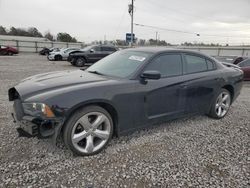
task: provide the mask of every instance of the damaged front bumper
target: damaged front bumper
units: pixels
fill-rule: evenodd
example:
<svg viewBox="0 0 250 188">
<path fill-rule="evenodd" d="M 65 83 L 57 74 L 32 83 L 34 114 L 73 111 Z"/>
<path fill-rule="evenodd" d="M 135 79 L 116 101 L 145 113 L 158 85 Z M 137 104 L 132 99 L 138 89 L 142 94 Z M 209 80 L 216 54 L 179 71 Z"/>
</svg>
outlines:
<svg viewBox="0 0 250 188">
<path fill-rule="evenodd" d="M 23 104 L 19 94 L 16 90 L 15 88 L 11 88 L 10 90 L 9 88 L 9 99 L 10 101 L 14 101 L 13 108 L 13 112 L 12 114 L 13 120 L 16 125 L 17 130 L 19 134 L 19 136 L 24 137 L 30 137 L 47 138 L 52 137 L 54 142 L 56 142 L 57 137 L 60 133 L 60 131 L 64 121 L 64 117 L 43 117 L 39 115 L 38 116 L 34 116 L 30 114 L 24 112 Z"/>
<path fill-rule="evenodd" d="M 35 117 L 29 116 L 23 116 L 21 120 L 17 120 L 16 116 L 15 118 L 15 113 L 12 113 L 13 121 L 16 124 L 18 133 L 19 133 L 19 136 L 24 137 L 31 137 L 46 138 L 55 136 L 59 135 L 57 131 L 59 127 L 61 127 L 63 121 L 62 120 L 54 119 L 49 119 L 43 120 Z"/>
</svg>

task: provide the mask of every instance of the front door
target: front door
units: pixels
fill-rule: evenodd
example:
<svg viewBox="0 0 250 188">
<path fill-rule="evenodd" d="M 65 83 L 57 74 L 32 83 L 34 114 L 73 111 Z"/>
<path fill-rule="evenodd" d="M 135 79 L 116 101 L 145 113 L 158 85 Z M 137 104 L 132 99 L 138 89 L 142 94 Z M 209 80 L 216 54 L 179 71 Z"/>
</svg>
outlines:
<svg viewBox="0 0 250 188">
<path fill-rule="evenodd" d="M 102 55 L 103 55 L 101 49 L 101 47 L 99 46 L 95 46 L 97 47 L 92 48 L 89 53 L 88 56 L 89 61 L 90 63 L 94 63 L 103 58 Z"/>
<path fill-rule="evenodd" d="M 158 80 L 148 80 L 144 83 L 139 83 L 137 89 L 138 93 L 140 94 L 141 100 L 141 104 L 136 105 L 144 109 L 138 110 L 140 117 L 144 116 L 144 122 L 149 122 L 151 123 L 160 120 L 164 120 L 168 117 L 171 118 L 178 114 L 182 113 L 184 109 L 185 103 L 185 98 L 182 97 L 182 82 L 183 84 L 182 58 L 181 54 L 177 53 L 166 53 L 160 55 L 156 57 L 147 65 L 143 71 L 153 70 L 154 71 L 159 71 L 161 74 L 161 78 Z"/>
</svg>

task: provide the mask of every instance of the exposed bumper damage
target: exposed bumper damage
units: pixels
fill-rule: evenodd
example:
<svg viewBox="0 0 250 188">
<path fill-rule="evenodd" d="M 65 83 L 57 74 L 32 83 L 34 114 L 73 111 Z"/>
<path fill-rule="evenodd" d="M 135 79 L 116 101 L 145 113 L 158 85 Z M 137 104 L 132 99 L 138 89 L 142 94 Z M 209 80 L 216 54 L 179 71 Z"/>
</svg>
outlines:
<svg viewBox="0 0 250 188">
<path fill-rule="evenodd" d="M 21 120 L 17 120 L 14 114 L 15 113 L 12 113 L 13 121 L 16 124 L 18 133 L 20 137 L 34 137 L 43 138 L 54 137 L 52 136 L 56 134 L 56 127 L 61 127 L 62 123 L 62 121 L 58 120 L 43 120 L 39 119 L 29 116 L 23 116 Z"/>
<path fill-rule="evenodd" d="M 59 135 L 61 128 L 63 124 L 63 119 L 61 118 L 56 118 L 44 119 L 37 117 L 35 117 L 24 114 L 20 97 L 18 93 L 15 89 L 16 88 L 11 88 L 9 91 L 9 99 L 10 101 L 14 101 L 13 108 L 13 113 L 11 114 L 13 118 L 13 122 L 16 124 L 16 128 L 18 133 L 20 137 L 26 137 L 31 138 L 29 137 L 48 138 L 52 138 L 54 143 L 56 143 L 57 136 Z"/>
</svg>

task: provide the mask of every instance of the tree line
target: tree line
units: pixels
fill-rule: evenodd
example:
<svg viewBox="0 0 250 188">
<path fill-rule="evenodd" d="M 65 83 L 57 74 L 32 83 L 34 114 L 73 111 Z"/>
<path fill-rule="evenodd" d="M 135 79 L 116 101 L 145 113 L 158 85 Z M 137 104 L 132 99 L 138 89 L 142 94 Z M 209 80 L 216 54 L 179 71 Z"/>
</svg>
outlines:
<svg viewBox="0 0 250 188">
<path fill-rule="evenodd" d="M 44 36 L 36 27 L 22 28 L 11 27 L 8 29 L 2 26 L 0 26 L 0 35 L 6 35 L 19 36 L 36 37 L 42 37 L 46 38 L 51 41 L 55 41 L 55 40 L 63 42 L 77 42 L 77 39 L 69 34 L 65 32 L 60 32 L 55 36 L 48 31 L 49 32 L 45 32 Z"/>
<path fill-rule="evenodd" d="M 164 40 L 148 39 L 150 40 L 140 39 L 136 39 L 135 42 L 136 45 L 141 46 L 174 46 L 177 44 L 172 44 Z M 193 42 L 185 42 L 180 44 L 183 46 L 209 46 L 216 47 L 221 46 L 223 45 L 216 43 L 218 44 L 212 43 L 207 43 L 199 42 L 201 43 Z M 116 44 L 120 46 L 124 46 L 128 45 L 128 41 L 127 43 L 126 40 L 118 40 L 120 39 L 116 40 Z M 227 43 L 226 46 L 229 46 Z"/>
</svg>

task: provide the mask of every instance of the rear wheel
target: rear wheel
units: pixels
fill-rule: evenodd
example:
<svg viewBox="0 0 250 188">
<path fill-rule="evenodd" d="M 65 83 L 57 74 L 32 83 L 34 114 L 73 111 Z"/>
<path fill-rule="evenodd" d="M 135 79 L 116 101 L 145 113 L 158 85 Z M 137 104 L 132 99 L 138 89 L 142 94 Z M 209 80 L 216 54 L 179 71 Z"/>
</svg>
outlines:
<svg viewBox="0 0 250 188">
<path fill-rule="evenodd" d="M 63 134 L 64 141 L 67 147 L 74 153 L 78 155 L 87 156 L 96 154 L 102 151 L 108 143 L 112 137 L 113 131 L 113 124 L 112 119 L 109 113 L 104 109 L 98 106 L 90 106 L 77 111 L 77 112 L 72 115 L 66 124 L 64 129 Z"/>
<path fill-rule="evenodd" d="M 218 94 L 216 99 L 214 101 L 212 106 L 210 110 L 209 116 L 214 118 L 219 119 L 223 118 L 228 112 L 231 105 L 231 95 L 229 91 L 225 89 L 222 89 L 219 94 Z"/>
<path fill-rule="evenodd" d="M 75 65 L 78 67 L 83 67 L 84 66 L 86 62 L 85 58 L 80 57 L 80 58 L 77 59 Z"/>
</svg>

